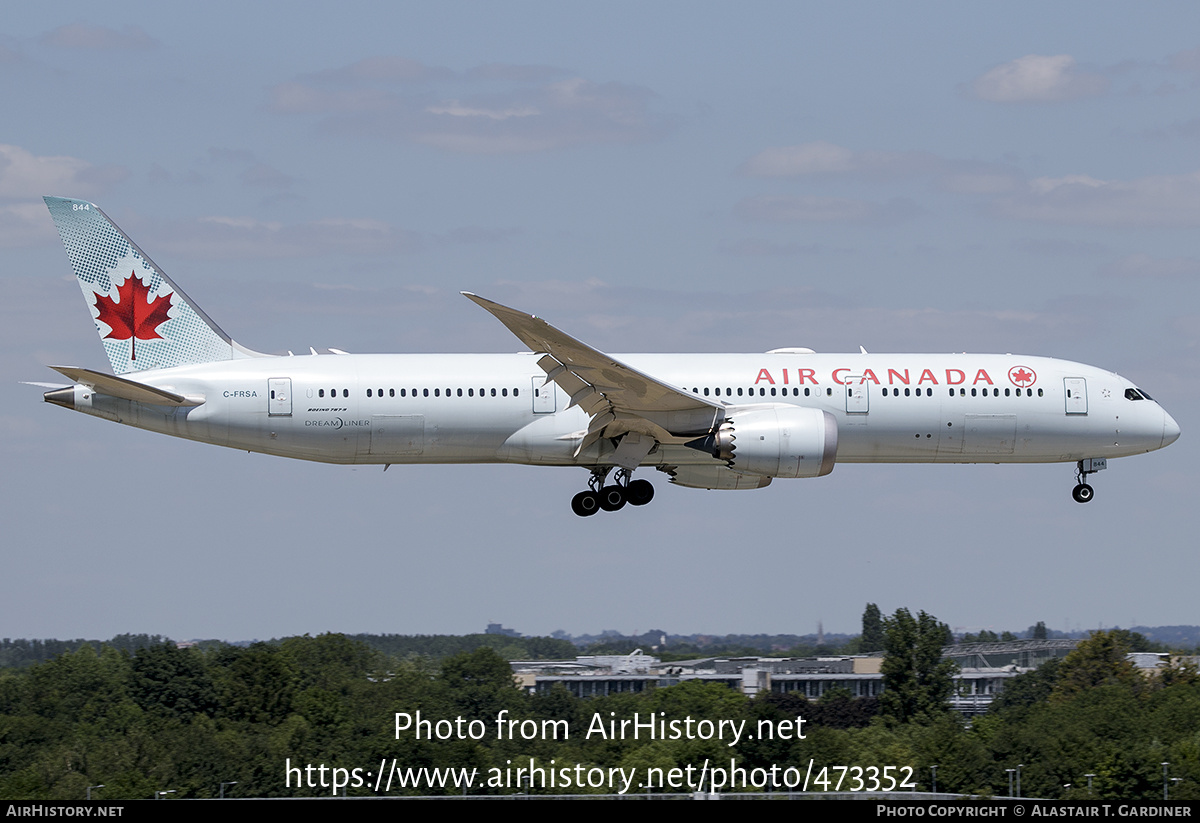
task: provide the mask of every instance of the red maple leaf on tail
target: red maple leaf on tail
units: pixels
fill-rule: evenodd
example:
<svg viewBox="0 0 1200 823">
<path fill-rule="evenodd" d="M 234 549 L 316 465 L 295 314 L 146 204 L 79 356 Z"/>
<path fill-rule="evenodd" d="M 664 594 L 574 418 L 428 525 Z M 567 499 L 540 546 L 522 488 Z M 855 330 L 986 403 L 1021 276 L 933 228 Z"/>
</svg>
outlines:
<svg viewBox="0 0 1200 823">
<path fill-rule="evenodd" d="M 136 360 L 135 340 L 163 339 L 156 328 L 169 319 L 168 314 L 172 306 L 171 293 L 151 299 L 149 287 L 137 276 L 136 271 L 132 273 L 116 290 L 118 300 L 97 292 L 95 305 L 99 312 L 97 319 L 110 326 L 110 331 L 103 339 L 131 340 L 131 360 Z"/>
</svg>

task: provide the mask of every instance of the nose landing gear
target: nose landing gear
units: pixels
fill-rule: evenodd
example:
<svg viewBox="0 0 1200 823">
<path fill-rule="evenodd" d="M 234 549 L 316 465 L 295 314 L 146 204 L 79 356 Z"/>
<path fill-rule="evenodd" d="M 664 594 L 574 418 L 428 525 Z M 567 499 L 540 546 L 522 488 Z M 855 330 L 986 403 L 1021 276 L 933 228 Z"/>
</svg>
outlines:
<svg viewBox="0 0 1200 823">
<path fill-rule="evenodd" d="M 645 505 L 653 499 L 654 493 L 653 485 L 645 480 L 631 480 L 631 470 L 618 469 L 614 483 L 606 486 L 604 483 L 610 469 L 598 467 L 592 470 L 592 475 L 588 482 L 589 489 L 575 495 L 571 502 L 572 511 L 577 515 L 583 517 L 591 516 L 600 510 L 609 511 L 618 511 L 626 505 L 639 506 Z"/>
<path fill-rule="evenodd" d="M 1077 484 L 1072 491 L 1072 498 L 1079 503 L 1088 503 L 1094 498 L 1094 489 L 1086 482 L 1088 475 L 1106 469 L 1107 459 L 1100 458 L 1098 459 L 1087 459 L 1078 461 L 1076 473 Z"/>
</svg>

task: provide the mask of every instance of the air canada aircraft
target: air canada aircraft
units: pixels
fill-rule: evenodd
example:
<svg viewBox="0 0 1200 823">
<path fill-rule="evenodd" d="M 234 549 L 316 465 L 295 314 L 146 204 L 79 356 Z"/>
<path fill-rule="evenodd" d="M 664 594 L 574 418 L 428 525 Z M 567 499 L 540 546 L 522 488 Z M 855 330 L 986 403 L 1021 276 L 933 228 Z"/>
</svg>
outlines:
<svg viewBox="0 0 1200 823">
<path fill-rule="evenodd" d="M 530 351 L 516 354 L 325 354 L 275 356 L 255 352 L 235 342 L 97 207 L 83 200 L 45 197 L 114 373 L 53 365 L 71 384 L 42 384 L 47 402 L 131 426 L 207 443 L 286 457 L 346 464 L 503 463 L 584 467 L 590 474 L 588 488 L 573 496 L 571 509 L 581 516 L 650 503 L 655 488 L 632 474 L 642 466 L 664 472 L 675 485 L 703 489 L 758 489 L 778 478 L 818 477 L 831 473 L 836 463 L 1076 463 L 1075 501 L 1086 504 L 1094 495 L 1088 476 L 1107 467 L 1108 459 L 1158 450 L 1179 438 L 1179 425 L 1148 394 L 1112 371 L 1045 357 L 986 354 L 819 354 L 808 348 L 780 348 L 761 354 L 605 354 L 540 319 L 467 292 L 465 296 L 501 321 Z"/>
</svg>

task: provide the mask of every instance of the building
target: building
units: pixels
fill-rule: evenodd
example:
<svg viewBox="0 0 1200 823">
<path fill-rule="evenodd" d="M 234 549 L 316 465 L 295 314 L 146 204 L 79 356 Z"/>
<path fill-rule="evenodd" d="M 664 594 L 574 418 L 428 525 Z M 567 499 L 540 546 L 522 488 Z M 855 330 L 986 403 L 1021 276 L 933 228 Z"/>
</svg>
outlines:
<svg viewBox="0 0 1200 823">
<path fill-rule="evenodd" d="M 882 654 L 811 658 L 713 657 L 668 662 L 643 654 L 640 649 L 628 655 L 581 656 L 571 660 L 539 661 L 512 661 L 513 670 L 520 687 L 531 693 L 546 693 L 558 683 L 579 698 L 649 690 L 674 685 L 689 680 L 720 682 L 751 697 L 762 692 L 799 693 L 813 701 L 836 689 L 846 691 L 853 697 L 876 697 L 883 692 Z M 953 707 L 966 715 L 984 712 L 1008 679 L 1035 668 L 1051 658 L 1065 656 L 1077 643 L 1071 640 L 1031 640 L 944 647 L 943 657 L 959 663 L 955 693 L 951 700 Z"/>
</svg>

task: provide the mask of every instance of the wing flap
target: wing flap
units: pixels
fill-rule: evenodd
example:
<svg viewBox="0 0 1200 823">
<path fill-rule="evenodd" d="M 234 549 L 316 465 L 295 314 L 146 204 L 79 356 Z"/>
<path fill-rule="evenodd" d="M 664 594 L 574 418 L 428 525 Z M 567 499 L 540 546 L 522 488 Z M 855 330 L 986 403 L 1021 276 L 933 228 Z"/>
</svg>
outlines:
<svg viewBox="0 0 1200 823">
<path fill-rule="evenodd" d="M 590 415 L 595 415 L 607 408 L 608 404 L 602 394 L 567 366 L 561 363 L 550 355 L 546 354 L 538 360 L 538 364 L 547 374 L 548 382 L 552 381 L 559 385 L 570 398 L 568 408 L 579 405 Z"/>
</svg>

